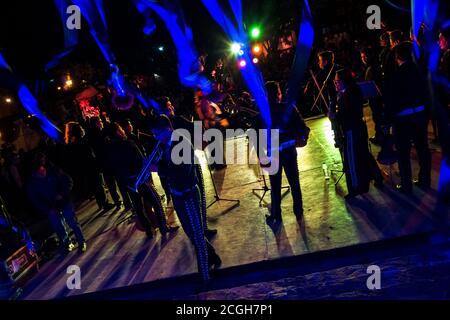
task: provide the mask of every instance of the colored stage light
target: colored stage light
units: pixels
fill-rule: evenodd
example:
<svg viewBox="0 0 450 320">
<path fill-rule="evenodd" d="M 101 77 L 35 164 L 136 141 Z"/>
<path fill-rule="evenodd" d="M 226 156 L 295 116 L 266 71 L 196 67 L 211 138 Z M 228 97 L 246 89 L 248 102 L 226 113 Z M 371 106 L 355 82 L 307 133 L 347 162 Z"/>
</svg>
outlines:
<svg viewBox="0 0 450 320">
<path fill-rule="evenodd" d="M 239 43 L 234 42 L 233 44 L 232 42 L 231 48 L 231 52 L 235 54 L 238 54 L 241 50 L 242 47 L 241 46 Z"/>
<path fill-rule="evenodd" d="M 158 50 L 161 52 L 165 51 L 164 50 L 164 48 L 165 47 L 162 46 L 158 47 Z"/>
<path fill-rule="evenodd" d="M 256 64 L 259 62 L 259 59 L 255 57 L 255 59 L 254 57 L 252 61 L 255 65 Z"/>
<path fill-rule="evenodd" d="M 246 63 L 247 64 L 245 60 L 244 59 L 240 59 L 242 60 L 239 60 L 239 67 L 242 68 L 246 67 Z"/>
<path fill-rule="evenodd" d="M 259 54 L 261 51 L 261 46 L 259 45 L 254 45 L 252 50 L 254 50 L 252 51 L 256 54 Z"/>
<path fill-rule="evenodd" d="M 12 101 L 12 99 L 8 97 L 8 98 L 5 99 L 6 104 L 7 103 L 11 103 Z"/>
<path fill-rule="evenodd" d="M 253 27 L 251 30 L 251 37 L 254 39 L 256 39 L 260 37 L 261 33 L 261 31 L 259 27 Z"/>
</svg>

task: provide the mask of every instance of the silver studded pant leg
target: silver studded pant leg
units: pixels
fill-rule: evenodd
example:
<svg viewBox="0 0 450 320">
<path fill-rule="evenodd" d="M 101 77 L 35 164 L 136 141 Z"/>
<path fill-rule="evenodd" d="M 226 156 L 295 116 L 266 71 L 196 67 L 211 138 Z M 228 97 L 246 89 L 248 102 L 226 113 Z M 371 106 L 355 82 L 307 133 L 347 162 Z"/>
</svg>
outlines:
<svg viewBox="0 0 450 320">
<path fill-rule="evenodd" d="M 202 221 L 201 208 L 200 204 L 201 200 L 200 189 L 196 185 L 191 191 L 185 192 L 181 196 L 179 195 L 172 194 L 174 206 L 183 229 L 196 249 L 198 270 L 205 282 L 209 280 L 208 249 L 208 245 L 204 233 L 204 229 Z"/>
</svg>

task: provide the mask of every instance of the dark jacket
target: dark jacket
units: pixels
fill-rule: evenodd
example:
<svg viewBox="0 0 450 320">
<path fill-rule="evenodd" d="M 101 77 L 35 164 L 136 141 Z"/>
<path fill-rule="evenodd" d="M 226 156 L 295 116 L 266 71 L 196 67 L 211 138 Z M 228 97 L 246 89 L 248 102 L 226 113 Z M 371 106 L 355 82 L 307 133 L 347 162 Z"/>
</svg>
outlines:
<svg viewBox="0 0 450 320">
<path fill-rule="evenodd" d="M 27 191 L 28 197 L 33 206 L 39 211 L 44 214 L 46 214 L 53 209 L 58 209 L 70 202 L 70 195 L 73 185 L 71 177 L 57 167 L 49 167 L 47 170 L 47 177 L 41 177 L 36 174 L 33 174 L 30 179 L 27 186 Z M 56 199 L 58 195 L 63 198 L 59 200 Z"/>
<path fill-rule="evenodd" d="M 344 133 L 350 130 L 356 129 L 360 129 L 364 125 L 363 118 L 363 106 L 364 102 L 362 93 L 360 87 L 356 84 L 355 84 L 348 87 L 345 91 L 338 94 L 337 101 L 337 108 L 336 119 L 338 124 L 340 128 Z"/>
<path fill-rule="evenodd" d="M 373 81 L 378 85 L 376 86 L 380 86 L 382 82 L 382 72 L 380 67 L 376 64 L 371 64 L 373 65 L 370 65 L 366 68 L 364 78 L 365 81 Z"/>
<path fill-rule="evenodd" d="M 426 80 L 419 68 L 413 61 L 407 61 L 399 67 L 394 73 L 388 83 L 387 100 L 387 114 L 391 120 L 394 117 L 400 112 L 407 109 L 427 105 L 428 103 L 428 93 Z"/>
<path fill-rule="evenodd" d="M 75 143 L 71 143 L 66 145 L 65 152 L 65 165 L 64 169 L 73 177 L 75 178 L 80 175 L 88 175 L 97 174 L 99 170 L 98 163 L 95 155 L 92 149 L 87 140 L 84 138 L 80 141 Z"/>
<path fill-rule="evenodd" d="M 107 145 L 109 142 L 104 131 L 95 128 L 90 130 L 88 134 L 88 140 L 96 159 L 97 165 L 102 172 L 106 164 L 106 153 Z"/>
<path fill-rule="evenodd" d="M 396 50 L 392 49 L 387 52 L 385 59 L 382 65 L 382 68 L 384 80 L 389 80 L 395 72 L 397 70 L 397 66 L 395 56 L 395 51 Z"/>
<path fill-rule="evenodd" d="M 387 56 L 389 55 L 390 49 L 389 47 L 384 47 L 381 51 L 379 55 L 379 60 L 382 71 L 383 73 L 384 71 L 386 66 L 387 60 Z"/>
<path fill-rule="evenodd" d="M 172 141 L 169 145 L 162 146 L 163 153 L 158 170 L 159 174 L 166 178 L 172 191 L 181 192 L 191 189 L 198 184 L 198 178 L 194 163 L 195 156 L 193 147 L 184 136 L 179 142 Z M 172 151 L 175 147 L 179 148 L 181 147 L 180 143 L 182 143 L 189 153 L 189 163 L 175 164 L 171 156 Z"/>
<path fill-rule="evenodd" d="M 108 158 L 108 166 L 117 179 L 128 185 L 133 186 L 135 181 L 141 170 L 144 157 L 138 147 L 133 141 L 129 140 L 113 139 L 109 145 L 107 154 Z"/>
<path fill-rule="evenodd" d="M 297 108 L 293 106 L 289 114 L 287 114 L 288 110 L 286 103 L 271 103 L 269 106 L 272 123 L 272 129 L 279 129 L 279 140 L 280 145 L 285 142 L 298 139 L 298 138 L 306 133 L 307 127 L 300 113 Z M 260 118 L 257 130 L 258 129 L 268 129 L 264 122 L 262 118 Z"/>
</svg>

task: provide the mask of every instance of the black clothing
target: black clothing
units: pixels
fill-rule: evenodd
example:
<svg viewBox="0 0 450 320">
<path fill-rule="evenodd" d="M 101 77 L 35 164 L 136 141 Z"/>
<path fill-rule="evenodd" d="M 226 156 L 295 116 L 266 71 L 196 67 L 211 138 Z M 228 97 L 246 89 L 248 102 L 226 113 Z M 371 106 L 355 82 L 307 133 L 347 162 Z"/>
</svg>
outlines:
<svg viewBox="0 0 450 320">
<path fill-rule="evenodd" d="M 94 128 L 89 131 L 88 138 L 89 143 L 91 147 L 94 152 L 98 169 L 102 174 L 107 187 L 110 193 L 112 199 L 116 205 L 120 203 L 120 198 L 119 194 L 117 190 L 116 180 L 113 174 L 109 168 L 107 164 L 107 151 L 110 140 L 106 135 L 104 130 L 100 130 L 96 128 Z M 126 207 L 132 205 L 129 203 L 127 203 L 126 197 L 122 196 L 122 198 Z"/>
<path fill-rule="evenodd" d="M 58 236 L 63 246 L 67 246 L 71 241 L 66 231 L 63 223 L 63 219 L 73 231 L 80 246 L 85 242 L 85 240 L 77 219 L 70 197 L 70 193 L 73 185 L 72 179 L 59 168 L 47 166 L 47 175 L 44 177 L 38 176 L 35 172 L 31 177 L 27 187 L 28 198 L 35 208 L 48 217 L 53 229 Z"/>
<path fill-rule="evenodd" d="M 383 47 L 379 55 L 379 60 L 382 71 L 383 73 L 386 67 L 387 57 L 390 51 L 390 48 L 388 47 Z"/>
<path fill-rule="evenodd" d="M 195 165 L 193 163 L 192 159 L 196 158 L 191 144 L 183 137 L 179 142 L 171 142 L 170 144 L 163 147 L 163 152 L 162 159 L 159 164 L 159 171 L 161 175 L 167 178 L 169 186 L 173 194 L 174 190 L 177 193 L 191 188 L 198 183 Z M 172 159 L 171 155 L 173 148 L 179 144 L 177 143 L 190 144 L 189 155 L 188 157 L 192 162 L 188 163 L 175 164 Z M 180 156 L 185 156 L 184 154 L 180 154 Z"/>
<path fill-rule="evenodd" d="M 383 103 L 381 95 L 380 97 L 369 98 L 369 105 L 371 109 L 372 113 L 372 118 L 374 122 L 375 126 L 375 136 L 376 140 L 381 141 L 383 136 L 383 124 L 384 118 Z M 374 81 L 378 88 L 381 88 L 382 80 L 382 74 L 381 69 L 378 65 L 374 64 L 368 66 L 365 73 L 364 80 L 367 81 Z"/>
<path fill-rule="evenodd" d="M 420 171 L 419 174 L 419 182 L 425 186 L 429 186 L 430 182 L 431 168 L 431 157 L 428 145 L 428 115 L 426 109 L 428 102 L 427 84 L 418 66 L 411 61 L 407 61 L 399 67 L 392 77 L 388 99 L 388 106 L 387 110 L 393 124 L 393 131 L 399 158 L 399 167 L 401 178 L 401 183 L 404 189 L 408 190 L 412 188 L 411 176 L 412 177 L 410 160 L 411 142 L 414 142 L 419 158 Z"/>
<path fill-rule="evenodd" d="M 435 106 L 434 110 L 433 110 L 437 125 L 439 134 L 439 139 L 441 144 L 442 152 L 446 157 L 450 157 L 450 89 L 448 85 L 445 85 L 445 81 L 450 82 L 450 49 L 448 49 L 442 53 L 439 65 L 439 70 L 438 74 L 442 79 L 442 83 L 440 83 L 435 86 L 437 98 L 435 102 Z"/>
<path fill-rule="evenodd" d="M 86 139 L 83 138 L 79 141 L 69 143 L 66 147 L 65 154 L 65 162 L 66 166 L 65 168 L 74 181 L 74 190 L 75 196 L 77 196 L 79 200 L 89 199 L 93 195 L 94 195 L 98 205 L 102 207 L 107 203 L 107 199 L 104 187 L 103 177 L 99 169 L 97 160 L 93 152 Z"/>
<path fill-rule="evenodd" d="M 273 103 L 269 105 L 272 123 L 271 129 L 279 129 L 279 142 L 280 146 L 284 143 L 294 140 L 297 140 L 301 136 L 305 134 L 307 130 L 307 127 L 300 113 L 294 105 L 291 110 L 288 110 L 288 106 L 284 103 Z M 268 129 L 262 118 L 259 119 L 258 129 Z"/>
<path fill-rule="evenodd" d="M 395 49 L 390 49 L 386 55 L 385 59 L 382 63 L 382 69 L 384 80 L 387 81 L 390 79 L 397 69 L 397 65 L 395 57 Z"/>
<path fill-rule="evenodd" d="M 412 174 L 410 158 L 410 154 L 412 145 L 413 142 L 417 152 L 420 167 L 419 176 L 419 184 L 423 186 L 429 187 L 431 182 L 431 156 L 428 145 L 428 118 L 425 112 L 419 112 L 419 113 L 407 116 L 396 117 L 393 123 L 393 130 L 396 147 L 399 157 L 398 161 L 402 187 L 406 190 L 410 190 L 412 187 Z"/>
<path fill-rule="evenodd" d="M 404 110 L 421 106 L 426 106 L 428 102 L 428 93 L 426 80 L 419 68 L 416 64 L 410 60 L 402 64 L 393 74 L 391 78 L 387 83 L 389 89 L 388 91 L 386 112 L 391 119 Z"/>
<path fill-rule="evenodd" d="M 55 167 L 49 167 L 47 170 L 47 176 L 43 178 L 39 177 L 35 174 L 32 175 L 27 186 L 27 193 L 30 201 L 40 212 L 45 214 L 52 209 L 60 208 L 71 200 L 70 195 L 73 185 L 73 179 L 61 170 Z M 57 195 L 63 196 L 61 200 L 56 200 Z"/>
<path fill-rule="evenodd" d="M 381 172 L 373 156 L 369 151 L 368 146 L 368 141 L 367 128 L 363 118 L 363 98 L 359 86 L 355 84 L 338 94 L 337 105 L 338 111 L 336 117 L 337 122 L 339 125 L 343 143 L 342 145 L 341 154 L 343 158 L 344 170 L 346 177 L 347 188 L 350 195 L 355 195 L 368 192 L 369 186 L 371 180 L 382 181 L 382 177 Z"/>
<path fill-rule="evenodd" d="M 135 212 L 141 224 L 149 237 L 152 237 L 152 225 L 147 215 L 145 214 L 142 199 L 143 196 L 154 209 L 159 221 L 163 221 L 163 225 L 159 225 L 162 231 L 166 225 L 164 212 L 161 212 L 162 205 L 160 203 L 159 195 L 148 189 L 150 187 L 142 184 L 137 192 L 135 189 L 136 180 L 141 170 L 144 158 L 136 144 L 132 140 L 114 139 L 110 143 L 108 152 L 109 166 L 116 178 L 125 201 L 129 201 L 132 205 Z"/>
<path fill-rule="evenodd" d="M 299 178 L 299 174 L 295 141 L 300 137 L 304 135 L 308 129 L 301 115 L 296 107 L 293 107 L 288 115 L 287 105 L 283 103 L 270 103 L 270 109 L 272 124 L 272 129 L 279 129 L 279 165 L 278 170 L 274 174 L 270 175 L 271 189 L 271 216 L 277 219 L 281 218 L 281 181 L 283 168 L 290 186 L 293 199 L 293 208 L 294 214 L 299 215 L 303 214 L 302 203 L 302 197 Z M 259 122 L 259 129 L 268 129 L 262 118 Z M 259 154 L 259 146 L 257 148 Z"/>
<path fill-rule="evenodd" d="M 299 216 L 303 213 L 302 202 L 302 195 L 300 185 L 298 164 L 297 161 L 297 151 L 295 147 L 291 147 L 280 152 L 279 159 L 279 170 L 274 174 L 269 176 L 271 187 L 271 216 L 274 218 L 279 220 L 281 217 L 281 199 L 282 177 L 283 168 L 288 181 L 293 200 L 293 210 L 295 215 Z"/>
<path fill-rule="evenodd" d="M 159 164 L 159 171 L 166 179 L 170 188 L 174 206 L 178 217 L 186 234 L 195 248 L 197 256 L 197 263 L 199 271 L 204 281 L 209 280 L 209 266 L 220 260 L 214 249 L 205 236 L 206 224 L 206 209 L 203 196 L 200 191 L 199 186 L 202 182 L 202 178 L 199 174 L 199 165 L 195 164 L 195 155 L 192 145 L 183 138 L 178 142 L 172 142 L 167 145 L 163 145 L 163 151 L 161 160 Z M 180 143 L 189 144 L 188 153 L 189 163 L 175 164 L 171 156 L 173 149 Z"/>
<path fill-rule="evenodd" d="M 321 87 L 323 86 L 322 94 L 327 102 L 328 106 L 323 105 L 322 97 L 318 99 L 318 103 L 322 111 L 326 111 L 328 108 L 328 111 L 333 113 L 335 110 L 336 92 L 333 80 L 335 79 L 336 71 L 340 69 L 340 66 L 336 64 L 331 65 L 329 63 L 325 68 L 320 70 L 317 75 L 316 78 L 319 85 Z M 317 95 L 319 90 L 317 88 Z"/>
<path fill-rule="evenodd" d="M 131 180 L 136 179 L 138 175 L 142 166 L 143 158 L 144 158 L 141 152 L 137 146 L 133 141 L 124 139 L 115 139 L 110 142 L 108 153 L 108 165 L 116 177 L 121 180 Z"/>
</svg>

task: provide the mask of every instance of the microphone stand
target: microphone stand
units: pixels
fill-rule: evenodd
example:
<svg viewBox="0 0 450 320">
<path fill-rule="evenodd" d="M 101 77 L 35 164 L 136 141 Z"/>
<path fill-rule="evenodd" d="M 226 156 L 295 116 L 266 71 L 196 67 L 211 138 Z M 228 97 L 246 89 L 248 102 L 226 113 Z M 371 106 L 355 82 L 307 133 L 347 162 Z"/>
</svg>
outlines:
<svg viewBox="0 0 450 320">
<path fill-rule="evenodd" d="M 221 201 L 230 202 L 234 203 L 235 204 L 225 211 L 226 212 L 230 211 L 239 206 L 240 206 L 240 200 L 236 199 L 228 199 L 220 197 L 211 168 L 207 160 L 207 166 L 211 179 L 214 191 L 214 199 L 208 206 L 207 204 L 207 208 L 209 208 L 216 203 Z M 205 160 L 207 156 L 206 151 L 203 151 L 205 155 Z"/>
<path fill-rule="evenodd" d="M 252 189 L 252 193 L 257 196 L 260 200 L 259 199 L 259 204 L 260 208 L 262 206 L 262 202 L 267 192 L 271 190 L 271 189 L 267 184 L 265 175 L 262 172 L 261 174 L 261 169 L 258 165 L 259 170 L 263 179 L 263 186 L 260 188 L 256 188 Z M 288 186 L 282 186 L 281 189 L 287 189 L 286 193 L 290 191 L 290 187 Z M 256 191 L 263 191 L 263 193 L 261 196 L 256 193 Z M 282 199 L 284 196 L 285 195 L 282 195 Z"/>
</svg>

